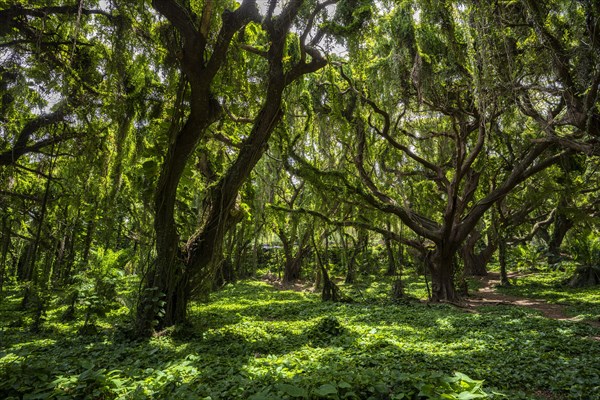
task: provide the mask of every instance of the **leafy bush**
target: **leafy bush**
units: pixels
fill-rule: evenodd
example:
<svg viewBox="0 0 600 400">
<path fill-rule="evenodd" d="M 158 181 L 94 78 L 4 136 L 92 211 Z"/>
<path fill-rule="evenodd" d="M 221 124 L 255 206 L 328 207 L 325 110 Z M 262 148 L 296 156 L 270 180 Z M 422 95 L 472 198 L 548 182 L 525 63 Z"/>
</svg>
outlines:
<svg viewBox="0 0 600 400">
<path fill-rule="evenodd" d="M 308 330 L 307 335 L 314 343 L 319 344 L 328 343 L 331 338 L 342 335 L 345 331 L 344 327 L 341 324 L 338 319 L 334 316 L 327 316 L 322 318 L 312 327 Z"/>
<path fill-rule="evenodd" d="M 79 303 L 84 308 L 84 323 L 81 329 L 80 333 L 96 333 L 95 322 L 97 318 L 105 316 L 107 312 L 119 306 L 118 299 L 118 293 L 120 288 L 126 284 L 126 280 L 123 268 L 131 258 L 131 251 L 127 249 L 117 251 L 107 250 L 100 248 L 93 252 L 92 260 L 88 268 L 81 271 L 75 276 L 75 283 L 72 288 L 73 293 L 72 297 L 77 299 Z"/>
</svg>

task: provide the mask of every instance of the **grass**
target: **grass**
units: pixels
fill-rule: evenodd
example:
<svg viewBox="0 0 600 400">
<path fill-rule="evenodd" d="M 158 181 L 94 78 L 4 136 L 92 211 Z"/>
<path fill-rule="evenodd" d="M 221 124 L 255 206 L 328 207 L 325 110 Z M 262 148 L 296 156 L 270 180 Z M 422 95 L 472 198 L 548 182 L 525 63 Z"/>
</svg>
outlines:
<svg viewBox="0 0 600 400">
<path fill-rule="evenodd" d="M 131 341 L 125 331 L 111 327 L 125 320 L 126 308 L 115 310 L 102 322 L 99 334 L 94 336 L 77 336 L 78 325 L 59 323 L 61 304 L 55 301 L 40 334 L 28 332 L 30 320 L 23 312 L 20 326 L 8 326 L 19 317 L 17 295 L 13 293 L 0 302 L 0 398 L 35 398 L 144 399 L 155 398 L 194 399 L 267 399 L 298 398 L 363 399 L 476 398 L 483 395 L 480 379 L 488 398 L 531 399 L 600 399 L 600 342 L 591 338 L 600 336 L 599 330 L 582 323 L 550 320 L 533 311 L 507 306 L 487 307 L 476 315 L 448 305 L 428 305 L 420 303 L 390 304 L 385 298 L 391 284 L 362 279 L 352 290 L 362 293 L 355 303 L 321 303 L 317 294 L 276 289 L 263 282 L 247 281 L 228 286 L 213 296 L 208 304 L 194 303 L 190 309 L 191 325 L 178 328 L 147 341 Z M 424 283 L 410 277 L 406 282 L 409 294 L 419 297 L 425 293 Z"/>
</svg>

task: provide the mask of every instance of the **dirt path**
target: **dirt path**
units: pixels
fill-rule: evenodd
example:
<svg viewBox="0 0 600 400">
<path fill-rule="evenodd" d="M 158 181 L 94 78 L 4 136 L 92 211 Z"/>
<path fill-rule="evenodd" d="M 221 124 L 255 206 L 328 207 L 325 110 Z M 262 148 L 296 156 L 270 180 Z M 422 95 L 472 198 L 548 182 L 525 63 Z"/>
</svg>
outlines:
<svg viewBox="0 0 600 400">
<path fill-rule="evenodd" d="M 545 300 L 524 298 L 500 293 L 496 291 L 495 287 L 500 284 L 500 274 L 495 272 L 491 272 L 485 277 L 477 277 L 481 285 L 480 289 L 472 294 L 467 300 L 467 303 L 470 308 L 475 308 L 487 305 L 512 305 L 530 308 L 539 311 L 546 317 L 558 320 L 579 321 L 577 318 L 567 316 L 563 305 L 547 303 Z M 596 327 L 600 328 L 600 322 L 592 321 L 585 321 Z M 509 275 L 509 279 L 517 275 Z"/>
</svg>

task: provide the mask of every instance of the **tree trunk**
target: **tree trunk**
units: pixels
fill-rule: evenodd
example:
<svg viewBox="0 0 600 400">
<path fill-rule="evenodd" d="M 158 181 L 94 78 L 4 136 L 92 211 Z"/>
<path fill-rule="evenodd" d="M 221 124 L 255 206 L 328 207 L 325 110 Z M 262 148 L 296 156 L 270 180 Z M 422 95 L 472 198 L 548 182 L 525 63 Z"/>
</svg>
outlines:
<svg viewBox="0 0 600 400">
<path fill-rule="evenodd" d="M 315 279 L 314 288 L 317 289 L 322 287 L 323 277 L 320 260 L 319 262 L 318 250 L 316 248 L 314 249 L 315 255 L 315 266 L 316 264 L 315 273 Z"/>
<path fill-rule="evenodd" d="M 32 260 L 33 243 L 27 242 L 22 249 L 17 264 L 17 269 L 16 273 L 18 282 L 27 282 L 31 280 L 33 275 Z"/>
<path fill-rule="evenodd" d="M 54 258 L 53 254 L 50 251 L 45 254 L 44 264 L 40 278 L 40 287 L 46 289 L 50 287 L 51 279 L 52 269 Z M 58 245 L 58 242 L 55 242 L 55 246 Z"/>
<path fill-rule="evenodd" d="M 384 237 L 384 241 L 387 253 L 388 259 L 388 267 L 386 271 L 386 276 L 393 276 L 396 274 L 397 266 L 391 241 L 388 237 Z"/>
<path fill-rule="evenodd" d="M 352 251 L 348 251 L 348 243 L 344 236 L 343 231 L 341 237 L 347 264 L 346 267 L 347 270 L 345 280 L 345 284 L 351 284 L 355 282 L 356 274 L 356 260 L 359 250 L 357 246 L 356 241 L 350 236 L 353 242 L 353 246 Z"/>
<path fill-rule="evenodd" d="M 79 229 L 80 225 L 80 212 L 79 210 L 74 223 L 73 224 L 73 228 L 67 236 L 67 253 L 64 267 L 61 272 L 60 280 L 64 282 L 70 282 L 72 279 L 71 272 L 75 263 L 75 258 L 76 254 L 75 250 L 76 240 L 77 240 L 76 233 Z"/>
<path fill-rule="evenodd" d="M 56 236 L 61 238 L 57 240 L 57 245 L 54 259 L 52 269 L 52 274 L 51 281 L 53 285 L 57 285 L 63 273 L 63 267 L 67 248 L 68 240 L 68 235 L 72 233 L 72 229 L 69 229 L 69 205 L 67 204 L 63 209 L 63 215 L 61 223 L 61 227 Z"/>
<path fill-rule="evenodd" d="M 594 265 L 582 265 L 577 268 L 574 274 L 571 278 L 568 284 L 571 287 L 575 287 L 579 288 L 584 287 L 588 287 L 600 285 L 600 266 Z"/>
<path fill-rule="evenodd" d="M 392 288 L 392 295 L 391 293 L 392 300 L 399 300 L 403 298 L 404 298 L 404 286 L 400 275 L 399 274 L 395 280 L 394 280 Z"/>
<path fill-rule="evenodd" d="M 83 253 L 82 258 L 83 266 L 87 266 L 92 245 L 93 241 L 93 237 L 96 225 L 95 218 L 94 210 L 90 210 L 90 216 L 87 222 L 86 232 L 85 237 Z"/>
<path fill-rule="evenodd" d="M 186 317 L 186 311 L 190 293 L 190 289 L 186 287 L 189 282 L 188 269 L 179 246 L 179 240 L 174 217 L 177 188 L 188 159 L 195 148 L 204 130 L 212 121 L 211 115 L 205 115 L 214 109 L 207 100 L 204 115 L 191 115 L 181 129 L 177 130 L 177 120 L 172 123 L 170 135 L 172 138 L 170 146 L 162 165 L 154 200 L 154 227 L 156 235 L 156 261 L 148 272 L 145 284 L 145 290 L 138 306 L 136 327 L 140 335 L 148 335 L 154 327 L 161 329 L 184 321 Z M 165 309 L 161 309 L 161 302 L 165 302 Z"/>
<path fill-rule="evenodd" d="M 574 226 L 574 222 L 565 215 L 564 211 L 559 209 L 556 214 L 554 223 L 554 227 L 548 247 L 548 263 L 549 265 L 558 263 L 561 259 L 560 249 L 563 241 L 566 235 L 570 229 Z"/>
<path fill-rule="evenodd" d="M 356 278 L 356 260 L 357 250 L 354 250 L 351 255 L 347 265 L 347 271 L 345 279 L 345 283 L 348 284 L 352 284 L 355 282 Z"/>
<path fill-rule="evenodd" d="M 280 238 L 284 238 L 282 242 L 284 249 L 285 262 L 283 279 L 284 283 L 289 283 L 294 281 L 300 279 L 302 263 L 306 257 L 310 254 L 310 246 L 306 243 L 308 239 L 310 231 L 308 229 L 299 242 L 297 251 L 294 254 L 294 244 L 292 241 L 285 238 L 285 232 L 280 232 Z"/>
<path fill-rule="evenodd" d="M 157 262 L 146 278 L 146 291 L 138 307 L 137 325 L 138 333 L 144 335 L 151 331 L 153 321 L 158 320 L 159 329 L 185 320 L 187 303 L 191 295 L 206 287 L 213 278 L 218 261 L 222 254 L 222 243 L 227 230 L 241 218 L 241 214 L 233 215 L 239 190 L 265 151 L 268 140 L 283 116 L 281 106 L 284 88 L 302 75 L 318 70 L 326 64 L 325 59 L 318 57 L 318 53 L 311 52 L 312 62 L 302 62 L 285 72 L 283 59 L 287 36 L 298 10 L 293 3 L 287 6 L 287 17 L 283 19 L 271 18 L 263 22 L 269 36 L 269 49 L 266 56 L 270 70 L 265 74 L 268 78 L 264 100 L 260 110 L 254 119 L 251 131 L 244 141 L 234 162 L 216 183 L 211 186 L 207 194 L 206 218 L 197 231 L 181 250 L 174 219 L 174 209 L 178 184 L 188 160 L 200 141 L 206 136 L 207 128 L 221 116 L 221 106 L 212 92 L 212 83 L 226 60 L 234 35 L 250 21 L 256 21 L 260 18 L 255 1 L 244 1 L 237 9 L 222 14 L 223 23 L 217 34 L 219 38 L 208 57 L 206 38 L 211 27 L 204 24 L 200 32 L 187 17 L 183 19 L 177 10 L 183 6 L 171 1 L 153 1 L 153 6 L 177 28 L 182 37 L 180 65 L 190 88 L 189 103 L 190 112 L 184 125 L 180 130 L 177 122 L 183 115 L 185 86 L 181 89 L 177 110 L 180 115 L 174 119 L 169 147 L 163 162 L 155 196 L 155 222 Z M 161 317 L 153 302 L 159 296 L 164 296 L 165 314 Z"/>
<path fill-rule="evenodd" d="M 502 237 L 498 237 L 498 252 L 499 250 L 498 256 L 500 267 L 501 285 L 506 286 L 510 286 L 510 282 L 507 275 L 507 247 L 506 238 Z"/>
<path fill-rule="evenodd" d="M 252 239 L 246 239 L 246 224 L 241 224 L 239 229 L 236 229 L 235 235 L 236 237 L 236 241 L 235 251 L 232 255 L 232 261 L 234 270 L 237 276 L 241 278 L 245 278 L 250 276 L 250 271 L 247 270 L 248 261 L 244 261 L 247 257 L 247 251 L 249 246 L 252 242 Z"/>
<path fill-rule="evenodd" d="M 6 214 L 2 220 L 2 238 L 0 252 L 0 299 L 2 295 L 6 272 L 7 257 L 11 242 L 12 229 L 12 222 Z"/>
<path fill-rule="evenodd" d="M 322 301 L 330 301 L 337 302 L 341 300 L 340 290 L 330 278 L 326 266 L 327 262 L 327 258 L 328 244 L 327 235 L 325 235 L 325 240 L 326 242 L 324 256 L 322 256 L 318 249 L 316 242 L 312 236 L 312 242 L 316 256 L 317 263 L 323 280 L 323 285 L 321 297 Z"/>
<path fill-rule="evenodd" d="M 487 265 L 496 249 L 497 244 L 488 237 L 488 242 L 485 247 L 478 254 L 475 250 L 477 242 L 481 239 L 481 235 L 479 232 L 475 231 L 468 237 L 460 251 L 464 264 L 464 272 L 465 276 L 487 276 Z"/>
<path fill-rule="evenodd" d="M 299 249 L 296 256 L 289 255 L 289 259 L 286 254 L 283 279 L 284 283 L 290 283 L 299 279 L 300 277 L 301 267 L 305 252 L 303 250 L 305 249 Z"/>
<path fill-rule="evenodd" d="M 431 300 L 435 302 L 444 301 L 454 302 L 459 300 L 459 297 L 455 287 L 454 278 L 455 269 L 454 256 L 455 251 L 448 248 L 438 247 L 434 252 L 427 257 L 432 279 L 432 296 Z"/>
<path fill-rule="evenodd" d="M 365 229 L 359 229 L 357 236 L 357 244 L 356 242 L 357 250 L 356 259 L 359 260 L 358 269 L 359 267 L 359 273 L 370 274 L 371 272 L 370 258 L 368 253 L 369 247 L 369 232 Z"/>
<path fill-rule="evenodd" d="M 55 158 L 51 156 L 50 164 L 46 181 L 45 189 L 44 194 L 42 201 L 40 215 L 37 228 L 30 259 L 31 271 L 30 277 L 35 283 L 37 279 L 36 267 L 36 263 L 40 245 L 42 238 L 42 231 L 48 206 L 51 182 Z M 54 153 L 54 146 L 53 144 L 51 153 Z"/>
<path fill-rule="evenodd" d="M 62 275 L 62 272 L 67 242 L 67 234 L 64 234 L 62 238 L 57 242 L 57 249 L 56 249 L 54 261 L 52 269 L 52 275 L 51 280 L 53 284 L 56 284 L 60 279 Z"/>
</svg>

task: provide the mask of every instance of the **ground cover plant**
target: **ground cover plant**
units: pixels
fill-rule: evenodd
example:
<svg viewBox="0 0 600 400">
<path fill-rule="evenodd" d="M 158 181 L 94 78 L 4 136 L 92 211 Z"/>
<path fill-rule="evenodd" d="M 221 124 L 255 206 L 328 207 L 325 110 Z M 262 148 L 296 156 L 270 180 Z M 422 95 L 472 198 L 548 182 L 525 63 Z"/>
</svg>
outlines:
<svg viewBox="0 0 600 400">
<path fill-rule="evenodd" d="M 9 326 L 17 304 L 9 295 L 2 304 L 2 346 L 0 362 L 0 392 L 3 398 L 128 398 L 253 399 L 309 398 L 385 399 L 558 398 L 588 399 L 600 398 L 599 330 L 583 323 L 546 319 L 535 311 L 509 306 L 490 306 L 472 313 L 450 305 L 435 305 L 420 303 L 393 304 L 377 295 L 382 289 L 364 290 L 366 301 L 350 303 L 321 302 L 317 293 L 277 289 L 264 281 L 251 280 L 228 286 L 214 295 L 208 304 L 195 303 L 190 311 L 190 324 L 163 332 L 147 341 L 135 341 L 127 338 L 127 331 L 112 328 L 124 319 L 117 309 L 101 321 L 96 335 L 77 335 L 77 326 L 61 324 L 59 315 L 64 306 L 49 311 L 40 333 L 29 332 L 30 321 L 22 320 L 23 326 Z"/>
<path fill-rule="evenodd" d="M 0 0 L 0 398 L 21 399 L 179 399 L 481 399 L 600 399 L 598 379 L 600 292 L 600 2 L 591 0 L 142 0 Z"/>
<path fill-rule="evenodd" d="M 566 314 L 571 317 L 576 318 L 580 320 L 600 323 L 600 294 L 598 288 L 594 286 L 579 288 L 574 288 L 569 286 L 569 282 L 573 275 L 575 268 L 573 265 L 562 269 L 546 269 L 542 271 L 538 271 L 534 273 L 530 271 L 519 274 L 512 280 L 512 285 L 498 288 L 499 292 L 531 299 L 540 299 L 552 304 L 563 305 Z"/>
</svg>

